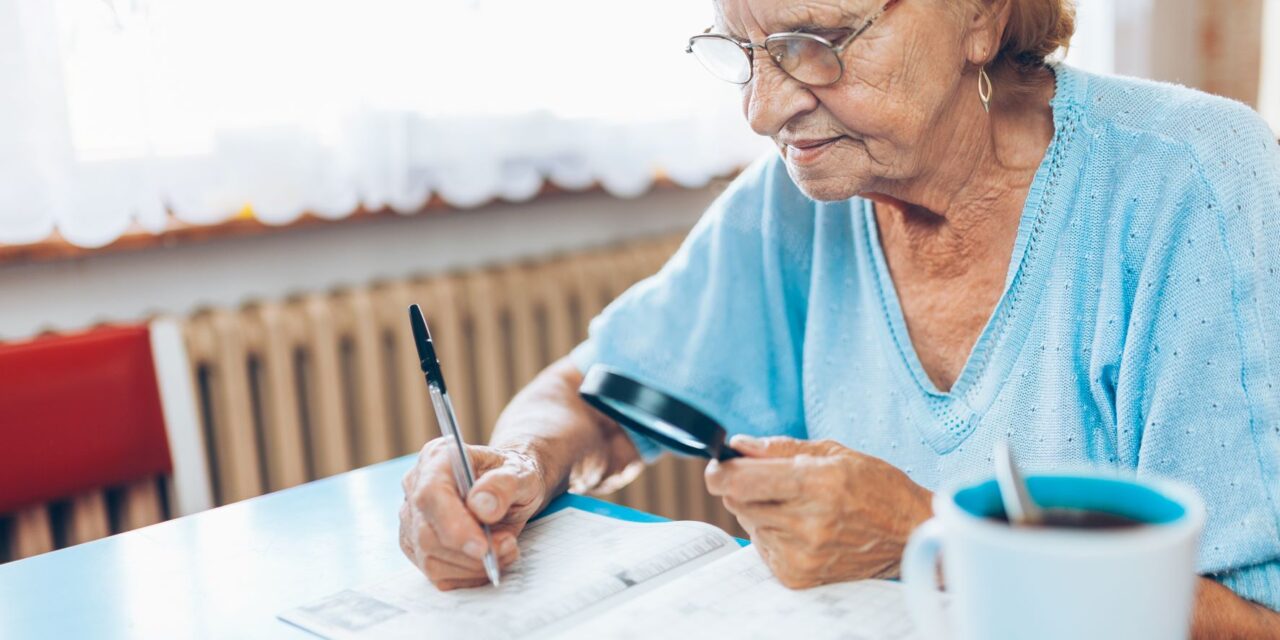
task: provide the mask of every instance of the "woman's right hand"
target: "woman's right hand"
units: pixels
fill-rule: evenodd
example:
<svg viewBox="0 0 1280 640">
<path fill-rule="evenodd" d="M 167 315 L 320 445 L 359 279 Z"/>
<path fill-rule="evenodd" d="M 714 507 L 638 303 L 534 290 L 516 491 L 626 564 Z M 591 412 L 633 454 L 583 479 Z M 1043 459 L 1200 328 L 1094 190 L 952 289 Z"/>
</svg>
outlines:
<svg viewBox="0 0 1280 640">
<path fill-rule="evenodd" d="M 519 553 L 515 540 L 529 519 L 541 509 L 547 492 L 544 476 L 536 459 L 520 451 L 482 446 L 468 446 L 476 481 L 464 504 L 453 476 L 448 448 L 452 443 L 437 437 L 423 446 L 415 466 L 405 475 L 402 484 L 406 496 L 400 511 L 400 545 L 406 556 L 441 590 L 480 586 L 488 582 L 482 563 L 487 548 L 480 522 L 491 525 L 493 545 L 501 567 L 505 568 L 517 560 Z"/>
</svg>

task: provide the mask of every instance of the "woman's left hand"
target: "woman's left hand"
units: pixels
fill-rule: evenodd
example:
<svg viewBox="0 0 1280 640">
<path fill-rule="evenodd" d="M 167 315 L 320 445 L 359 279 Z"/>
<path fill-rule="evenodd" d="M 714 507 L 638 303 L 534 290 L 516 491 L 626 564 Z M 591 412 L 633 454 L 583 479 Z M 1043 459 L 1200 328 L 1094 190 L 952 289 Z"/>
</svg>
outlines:
<svg viewBox="0 0 1280 640">
<path fill-rule="evenodd" d="M 709 464 L 704 474 L 709 492 L 722 500 L 750 536 L 759 554 L 782 584 L 793 589 L 864 578 L 896 578 L 902 551 L 911 530 L 931 516 L 931 493 L 885 461 L 852 450 L 832 441 L 807 441 L 784 437 L 753 438 L 736 435 L 729 444 L 745 457 Z"/>
</svg>

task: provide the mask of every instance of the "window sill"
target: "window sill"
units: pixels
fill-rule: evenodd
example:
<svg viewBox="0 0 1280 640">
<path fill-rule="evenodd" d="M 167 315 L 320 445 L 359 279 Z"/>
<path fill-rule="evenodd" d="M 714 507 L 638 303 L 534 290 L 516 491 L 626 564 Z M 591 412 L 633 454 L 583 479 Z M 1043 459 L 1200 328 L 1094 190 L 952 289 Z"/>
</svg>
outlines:
<svg viewBox="0 0 1280 640">
<path fill-rule="evenodd" d="M 371 210 L 361 208 L 341 219 L 328 219 L 306 214 L 291 223 L 283 225 L 269 225 L 253 217 L 248 209 L 241 215 L 223 222 L 209 225 L 191 225 L 170 215 L 166 228 L 161 232 L 153 233 L 136 226 L 108 245 L 96 248 L 82 248 L 67 241 L 56 231 L 43 241 L 26 244 L 0 244 L 0 267 L 28 263 L 70 261 L 104 254 L 136 252 L 250 236 L 261 236 L 288 233 L 296 229 L 360 224 L 370 221 L 400 218 L 405 216 L 389 209 Z M 566 190 L 548 183 L 528 202 L 606 193 L 599 184 L 580 190 Z M 461 210 L 435 195 L 419 210 L 409 215 L 429 215 Z M 654 182 L 650 191 L 678 190 L 685 188 L 660 175 Z M 737 172 L 713 179 L 712 183 L 727 183 Z M 496 200 L 478 208 L 515 203 Z"/>
</svg>

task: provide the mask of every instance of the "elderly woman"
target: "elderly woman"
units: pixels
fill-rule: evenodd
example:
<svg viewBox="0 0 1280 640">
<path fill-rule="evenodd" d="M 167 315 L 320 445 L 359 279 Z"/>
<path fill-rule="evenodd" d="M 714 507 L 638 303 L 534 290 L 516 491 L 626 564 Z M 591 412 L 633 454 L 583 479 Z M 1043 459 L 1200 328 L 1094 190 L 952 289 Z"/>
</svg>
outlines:
<svg viewBox="0 0 1280 640">
<path fill-rule="evenodd" d="M 744 458 L 707 467 L 706 485 L 735 514 L 778 579 L 792 587 L 897 574 L 904 540 L 929 515 L 932 488 L 990 473 L 992 444 L 1004 438 L 1030 467 L 1097 465 L 1182 480 L 1197 487 L 1208 506 L 1195 619 L 1197 634 L 1253 636 L 1280 628 L 1280 623 L 1280 469 L 1280 152 L 1264 123 L 1243 105 L 1175 86 L 1087 74 L 1044 58 L 1067 42 L 1074 27 L 1070 0 L 757 0 L 718 0 L 715 27 L 691 40 L 689 49 L 716 77 L 741 85 L 744 114 L 754 131 L 775 141 L 778 153 L 753 165 L 717 200 L 666 267 L 619 298 L 592 324 L 590 339 L 524 389 L 501 416 L 490 445 L 471 451 L 483 475 L 465 504 L 456 495 L 444 448 L 431 441 L 405 480 L 406 502 L 401 514 L 404 550 L 437 586 L 446 589 L 483 583 L 481 522 L 493 523 L 501 563 L 516 560 L 515 535 L 550 499 L 566 489 L 606 491 L 630 480 L 660 449 L 590 409 L 576 393 L 586 367 L 600 362 L 679 395 L 728 425 Z"/>
</svg>

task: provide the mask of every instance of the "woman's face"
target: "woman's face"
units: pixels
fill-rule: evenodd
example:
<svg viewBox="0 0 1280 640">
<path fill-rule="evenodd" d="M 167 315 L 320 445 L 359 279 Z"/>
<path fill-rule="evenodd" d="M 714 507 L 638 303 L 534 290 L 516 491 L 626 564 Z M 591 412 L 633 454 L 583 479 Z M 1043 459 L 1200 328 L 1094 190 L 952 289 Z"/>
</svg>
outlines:
<svg viewBox="0 0 1280 640">
<path fill-rule="evenodd" d="M 901 0 L 842 52 L 844 75 L 830 87 L 808 87 L 784 74 L 763 51 L 756 51 L 753 80 L 743 87 L 743 110 L 753 130 L 776 141 L 794 183 L 812 198 L 826 201 L 843 200 L 874 187 L 878 179 L 900 181 L 920 177 L 946 143 L 939 127 L 961 94 L 961 77 L 966 68 L 964 19 L 943 0 Z M 717 32 L 756 43 L 777 32 L 807 31 L 836 42 L 854 31 L 885 0 L 717 0 Z M 976 84 L 970 97 L 977 102 Z"/>
</svg>

